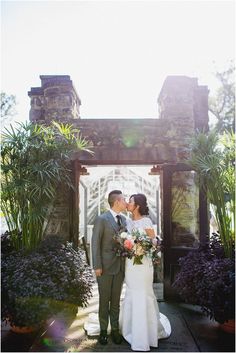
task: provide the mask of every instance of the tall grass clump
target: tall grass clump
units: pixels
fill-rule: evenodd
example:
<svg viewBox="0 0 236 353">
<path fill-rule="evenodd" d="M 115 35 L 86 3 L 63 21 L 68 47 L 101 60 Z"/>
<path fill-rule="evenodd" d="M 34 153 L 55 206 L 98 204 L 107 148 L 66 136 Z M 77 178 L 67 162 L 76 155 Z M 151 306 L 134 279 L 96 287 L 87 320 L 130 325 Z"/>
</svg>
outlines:
<svg viewBox="0 0 236 353">
<path fill-rule="evenodd" d="M 31 123 L 20 123 L 16 129 L 11 126 L 2 133 L 1 166 L 1 208 L 7 223 L 8 229 L 11 235 L 12 244 L 15 250 L 23 249 L 28 250 L 35 249 L 42 239 L 44 230 L 44 223 L 47 217 L 48 211 L 56 194 L 58 188 L 62 183 L 70 188 L 73 187 L 71 180 L 70 158 L 72 151 L 84 150 L 88 150 L 88 143 L 72 125 L 53 122 L 49 125 L 39 125 Z"/>
</svg>

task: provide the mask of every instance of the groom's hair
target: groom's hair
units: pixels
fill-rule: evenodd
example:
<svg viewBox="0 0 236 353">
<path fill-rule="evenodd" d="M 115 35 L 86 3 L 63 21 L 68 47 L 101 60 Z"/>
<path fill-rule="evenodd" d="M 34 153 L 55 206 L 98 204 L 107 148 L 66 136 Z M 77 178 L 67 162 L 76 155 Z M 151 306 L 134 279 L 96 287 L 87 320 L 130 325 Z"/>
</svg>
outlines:
<svg viewBox="0 0 236 353">
<path fill-rule="evenodd" d="M 118 190 L 114 190 L 110 192 L 108 196 L 108 202 L 111 208 L 112 206 L 113 208 L 114 203 L 119 197 L 122 193 L 122 191 Z"/>
</svg>

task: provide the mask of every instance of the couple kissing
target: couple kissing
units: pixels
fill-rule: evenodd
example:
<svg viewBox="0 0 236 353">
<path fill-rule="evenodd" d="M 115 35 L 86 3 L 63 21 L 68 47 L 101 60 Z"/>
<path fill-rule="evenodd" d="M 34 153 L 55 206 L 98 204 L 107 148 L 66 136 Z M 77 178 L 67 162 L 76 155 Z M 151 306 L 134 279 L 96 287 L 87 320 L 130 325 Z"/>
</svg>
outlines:
<svg viewBox="0 0 236 353">
<path fill-rule="evenodd" d="M 99 343 L 105 346 L 108 342 L 108 332 L 110 331 L 112 341 L 117 345 L 121 345 L 124 339 L 131 345 L 131 349 L 135 351 L 149 351 L 151 347 L 158 347 L 158 339 L 170 337 L 171 329 L 168 318 L 159 312 L 158 304 L 153 289 L 153 259 L 145 249 L 154 249 L 154 242 L 156 237 L 152 222 L 148 215 L 149 213 L 146 196 L 140 193 L 130 196 L 128 204 L 120 190 L 112 190 L 108 196 L 110 210 L 97 217 L 94 225 L 92 239 L 92 253 L 93 267 L 97 278 L 99 297 L 99 308 L 98 317 L 91 314 L 84 327 L 88 335 L 99 335 Z M 132 245 L 119 254 L 115 251 L 117 234 L 121 232 L 123 237 L 127 236 L 126 243 Z M 126 284 L 125 296 L 120 309 L 120 299 L 123 283 Z M 121 213 L 127 210 L 132 215 L 131 219 L 126 217 Z M 132 234 L 136 234 L 140 231 L 143 235 L 136 239 Z M 137 250 L 138 242 L 146 247 L 139 247 L 139 254 Z M 152 250 L 152 256 L 156 252 Z M 136 257 L 134 257 L 135 250 L 136 248 Z"/>
</svg>

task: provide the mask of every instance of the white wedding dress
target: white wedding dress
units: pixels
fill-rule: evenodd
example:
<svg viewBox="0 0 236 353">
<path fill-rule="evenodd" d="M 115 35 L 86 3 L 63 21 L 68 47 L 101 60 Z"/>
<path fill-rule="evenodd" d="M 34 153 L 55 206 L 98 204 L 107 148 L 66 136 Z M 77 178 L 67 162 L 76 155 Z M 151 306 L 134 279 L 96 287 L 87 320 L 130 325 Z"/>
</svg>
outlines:
<svg viewBox="0 0 236 353">
<path fill-rule="evenodd" d="M 126 341 L 130 343 L 132 350 L 137 351 L 149 351 L 151 347 L 158 347 L 158 339 L 170 337 L 171 331 L 171 327 L 168 318 L 159 312 L 157 300 L 153 290 L 153 267 L 152 260 L 144 255 L 142 261 L 143 265 L 133 265 L 133 259 L 126 259 L 125 275 L 126 291 L 121 310 L 121 332 Z M 134 228 L 138 229 L 153 228 L 151 220 L 147 217 L 141 219 L 136 221 L 127 220 L 128 233 Z"/>
<path fill-rule="evenodd" d="M 170 323 L 167 317 L 159 312 L 157 300 L 153 290 L 153 267 L 151 259 L 145 256 L 144 256 L 140 265 L 133 265 L 133 259 L 126 259 L 125 276 L 126 291 L 124 299 L 121 303 L 120 316 L 120 329 L 122 334 L 125 339 L 131 346 L 132 350 L 137 351 L 149 351 L 151 347 L 158 347 L 158 339 L 161 339 L 169 337 L 171 333 L 171 328 Z M 84 325 L 84 329 L 86 330 L 88 335 L 98 335 L 100 331 L 98 318 L 98 314 L 91 313 Z M 152 227 L 152 222 L 147 216 L 141 219 L 136 221 L 127 220 L 127 228 L 129 233 L 134 228 L 143 229 Z"/>
</svg>

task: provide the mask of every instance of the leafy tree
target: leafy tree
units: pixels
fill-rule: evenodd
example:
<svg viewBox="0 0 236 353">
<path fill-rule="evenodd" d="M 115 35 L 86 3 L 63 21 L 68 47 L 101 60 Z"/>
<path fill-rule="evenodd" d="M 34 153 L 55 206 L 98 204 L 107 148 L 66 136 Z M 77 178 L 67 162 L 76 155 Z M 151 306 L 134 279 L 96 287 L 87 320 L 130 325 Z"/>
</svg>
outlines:
<svg viewBox="0 0 236 353">
<path fill-rule="evenodd" d="M 9 95 L 4 92 L 1 92 L 1 124 L 3 125 L 11 120 L 12 118 L 16 113 L 15 107 L 16 105 L 16 97 L 13 95 Z"/>
<path fill-rule="evenodd" d="M 220 84 L 220 86 L 217 91 L 215 96 L 211 96 L 209 100 L 209 111 L 215 116 L 217 120 L 216 127 L 216 131 L 221 134 L 225 131 L 233 131 L 235 126 L 235 81 L 234 77 L 235 73 L 235 66 L 231 61 L 229 68 L 224 71 L 220 72 L 216 71 L 215 75 Z"/>
</svg>

